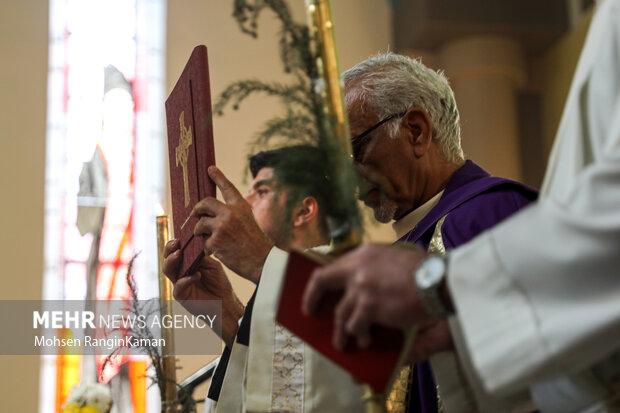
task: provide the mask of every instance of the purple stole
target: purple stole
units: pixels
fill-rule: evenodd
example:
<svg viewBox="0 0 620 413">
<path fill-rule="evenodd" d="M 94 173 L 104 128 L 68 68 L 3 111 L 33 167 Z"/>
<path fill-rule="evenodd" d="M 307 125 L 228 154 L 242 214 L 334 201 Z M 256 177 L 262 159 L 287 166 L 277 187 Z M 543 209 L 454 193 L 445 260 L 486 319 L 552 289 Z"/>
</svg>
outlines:
<svg viewBox="0 0 620 413">
<path fill-rule="evenodd" d="M 400 242 L 412 242 L 427 250 L 438 221 L 448 214 L 441 228 L 442 236 L 446 250 L 457 247 L 511 215 L 537 198 L 536 191 L 518 182 L 503 178 L 491 177 L 488 173 L 468 159 L 465 164 L 454 173 L 447 185 L 442 196 L 437 204 L 411 231 L 399 239 Z M 437 389 L 430 363 L 426 361 L 414 366 L 409 381 L 409 388 L 407 398 L 407 412 L 424 413 L 438 413 Z"/>
</svg>

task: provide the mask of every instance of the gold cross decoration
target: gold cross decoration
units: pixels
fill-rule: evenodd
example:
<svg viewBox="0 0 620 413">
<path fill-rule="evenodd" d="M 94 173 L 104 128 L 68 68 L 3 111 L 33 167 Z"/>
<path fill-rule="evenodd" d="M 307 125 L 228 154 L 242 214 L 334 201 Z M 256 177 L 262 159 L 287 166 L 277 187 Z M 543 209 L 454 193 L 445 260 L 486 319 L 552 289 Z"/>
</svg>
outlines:
<svg viewBox="0 0 620 413">
<path fill-rule="evenodd" d="M 191 128 L 185 127 L 184 118 L 184 111 L 182 111 L 179 118 L 180 124 L 180 130 L 179 145 L 175 148 L 176 164 L 177 168 L 180 162 L 183 169 L 184 193 L 185 207 L 189 206 L 190 197 L 188 183 L 187 165 L 189 148 L 193 142 Z"/>
</svg>

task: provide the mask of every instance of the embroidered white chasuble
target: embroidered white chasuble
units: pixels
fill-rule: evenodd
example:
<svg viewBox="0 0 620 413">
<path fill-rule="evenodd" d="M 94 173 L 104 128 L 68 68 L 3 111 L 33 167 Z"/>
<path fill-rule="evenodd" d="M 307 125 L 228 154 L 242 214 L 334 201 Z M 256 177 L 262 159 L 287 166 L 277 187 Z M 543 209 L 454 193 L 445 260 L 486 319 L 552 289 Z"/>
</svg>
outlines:
<svg viewBox="0 0 620 413">
<path fill-rule="evenodd" d="M 288 257 L 286 252 L 273 247 L 265 263 L 257 291 L 252 314 L 249 347 L 234 343 L 216 411 L 220 413 L 248 412 L 252 413 L 269 412 L 363 412 L 362 388 L 350 378 L 349 374 L 316 352 L 293 334 L 275 322 L 275 318 L 280 290 Z"/>
</svg>

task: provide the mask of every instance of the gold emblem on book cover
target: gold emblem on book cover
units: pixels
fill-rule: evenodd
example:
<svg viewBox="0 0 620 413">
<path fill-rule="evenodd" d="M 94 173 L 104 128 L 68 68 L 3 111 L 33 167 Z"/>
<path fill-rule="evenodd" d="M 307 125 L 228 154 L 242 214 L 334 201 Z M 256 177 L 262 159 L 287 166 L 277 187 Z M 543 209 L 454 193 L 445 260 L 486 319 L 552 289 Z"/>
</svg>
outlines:
<svg viewBox="0 0 620 413">
<path fill-rule="evenodd" d="M 180 163 L 183 170 L 184 192 L 185 207 L 189 206 L 190 197 L 188 183 L 188 177 L 187 166 L 189 147 L 193 142 L 191 128 L 186 128 L 184 121 L 184 111 L 182 111 L 179 117 L 180 125 L 180 130 L 179 145 L 175 148 L 176 166 L 178 167 Z"/>
</svg>

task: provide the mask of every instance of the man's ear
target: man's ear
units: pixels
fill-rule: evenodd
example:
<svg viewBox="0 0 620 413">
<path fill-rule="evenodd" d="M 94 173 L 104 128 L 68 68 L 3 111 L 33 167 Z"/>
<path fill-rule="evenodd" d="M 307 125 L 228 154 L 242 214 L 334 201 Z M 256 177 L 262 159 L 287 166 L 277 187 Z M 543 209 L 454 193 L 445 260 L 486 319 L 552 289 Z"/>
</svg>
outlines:
<svg viewBox="0 0 620 413">
<path fill-rule="evenodd" d="M 409 134 L 408 137 L 410 143 L 413 147 L 414 153 L 417 157 L 422 157 L 428 149 L 432 141 L 432 126 L 430 118 L 424 109 L 413 107 L 407 111 L 403 118 L 403 123 Z"/>
<path fill-rule="evenodd" d="M 294 216 L 293 227 L 299 227 L 311 222 L 318 216 L 319 207 L 318 202 L 314 197 L 308 196 L 303 199 L 300 203 L 298 203 L 293 212 Z"/>
</svg>

